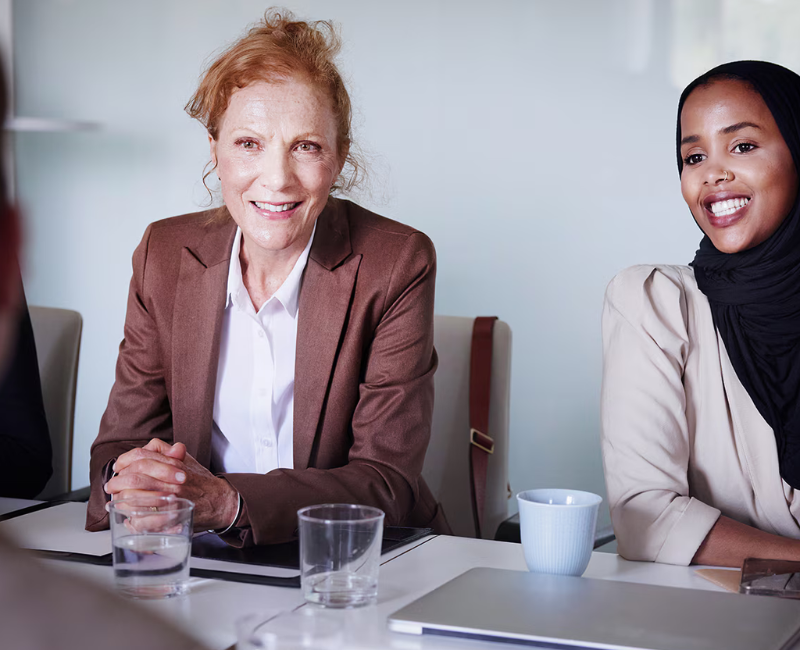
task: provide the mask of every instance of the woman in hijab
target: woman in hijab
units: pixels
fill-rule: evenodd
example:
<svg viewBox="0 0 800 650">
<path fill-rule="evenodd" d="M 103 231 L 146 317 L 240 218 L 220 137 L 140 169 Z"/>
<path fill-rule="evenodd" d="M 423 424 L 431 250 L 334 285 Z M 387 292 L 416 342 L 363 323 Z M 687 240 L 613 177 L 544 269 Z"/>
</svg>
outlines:
<svg viewBox="0 0 800 650">
<path fill-rule="evenodd" d="M 637 266 L 621 272 L 608 287 L 603 315 L 604 373 L 602 401 L 603 451 L 609 501 L 620 554 L 629 559 L 681 564 L 740 565 L 745 557 L 800 559 L 800 497 L 794 498 L 800 483 L 800 228 L 797 169 L 800 162 L 800 76 L 780 66 L 755 60 L 720 65 L 692 82 L 682 93 L 678 109 L 677 152 L 682 194 L 704 236 L 691 266 Z"/>
</svg>

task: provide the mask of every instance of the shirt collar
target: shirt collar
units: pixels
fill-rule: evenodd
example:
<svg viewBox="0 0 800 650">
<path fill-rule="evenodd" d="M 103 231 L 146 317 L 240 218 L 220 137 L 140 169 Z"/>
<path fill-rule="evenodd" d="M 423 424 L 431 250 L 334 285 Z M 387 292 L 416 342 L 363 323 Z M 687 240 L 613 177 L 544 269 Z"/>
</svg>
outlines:
<svg viewBox="0 0 800 650">
<path fill-rule="evenodd" d="M 292 318 L 296 318 L 298 308 L 300 287 L 303 274 L 314 238 L 317 224 L 315 223 L 310 238 L 287 278 L 269 300 L 276 299 L 280 302 Z M 243 283 L 240 256 L 242 237 L 241 228 L 237 226 L 232 248 L 229 269 L 226 300 L 226 309 L 232 304 L 241 309 L 246 309 L 245 304 L 252 307 L 249 295 Z"/>
</svg>

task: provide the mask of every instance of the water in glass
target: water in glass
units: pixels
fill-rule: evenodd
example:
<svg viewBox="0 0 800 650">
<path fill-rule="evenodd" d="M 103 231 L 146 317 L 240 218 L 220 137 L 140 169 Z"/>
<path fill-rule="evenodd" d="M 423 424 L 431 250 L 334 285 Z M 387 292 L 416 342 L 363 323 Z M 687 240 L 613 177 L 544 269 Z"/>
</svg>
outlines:
<svg viewBox="0 0 800 650">
<path fill-rule="evenodd" d="M 345 570 L 323 572 L 306 577 L 304 584 L 304 597 L 310 602 L 329 607 L 356 607 L 376 602 L 378 587 L 377 576 L 359 574 Z"/>
<path fill-rule="evenodd" d="M 185 591 L 189 573 L 190 542 L 185 536 L 165 534 L 133 534 L 117 538 L 114 543 L 114 569 L 117 587 L 126 595 L 136 598 L 162 598 L 182 595 Z"/>
</svg>

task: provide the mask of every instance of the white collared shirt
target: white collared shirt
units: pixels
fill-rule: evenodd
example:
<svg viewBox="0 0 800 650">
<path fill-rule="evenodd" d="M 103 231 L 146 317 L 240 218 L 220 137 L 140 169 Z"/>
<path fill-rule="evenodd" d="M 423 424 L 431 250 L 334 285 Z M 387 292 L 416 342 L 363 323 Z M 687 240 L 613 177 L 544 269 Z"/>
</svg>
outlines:
<svg viewBox="0 0 800 650">
<path fill-rule="evenodd" d="M 305 248 L 284 283 L 256 312 L 244 283 L 239 256 L 242 239 L 241 229 L 237 228 L 230 261 L 225 312 L 223 318 L 213 415 L 211 466 L 213 472 L 265 474 L 275 468 L 293 468 L 293 409 L 297 322 L 301 282 L 317 224 Z"/>
</svg>

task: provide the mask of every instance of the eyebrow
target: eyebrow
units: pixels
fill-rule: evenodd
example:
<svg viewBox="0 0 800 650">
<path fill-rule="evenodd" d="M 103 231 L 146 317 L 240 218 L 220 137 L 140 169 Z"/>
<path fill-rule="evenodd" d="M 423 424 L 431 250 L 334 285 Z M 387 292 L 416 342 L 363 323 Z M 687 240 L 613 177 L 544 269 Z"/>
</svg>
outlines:
<svg viewBox="0 0 800 650">
<path fill-rule="evenodd" d="M 743 121 L 720 129 L 719 134 L 728 135 L 745 128 L 753 128 L 760 129 L 761 127 L 753 122 Z M 680 145 L 695 143 L 699 141 L 700 137 L 696 135 L 691 135 L 682 139 Z"/>
<path fill-rule="evenodd" d="M 760 129 L 761 127 L 757 124 L 750 122 L 744 121 L 729 126 L 724 128 L 719 131 L 720 134 L 731 134 L 735 132 L 748 127 L 753 128 Z"/>
</svg>

